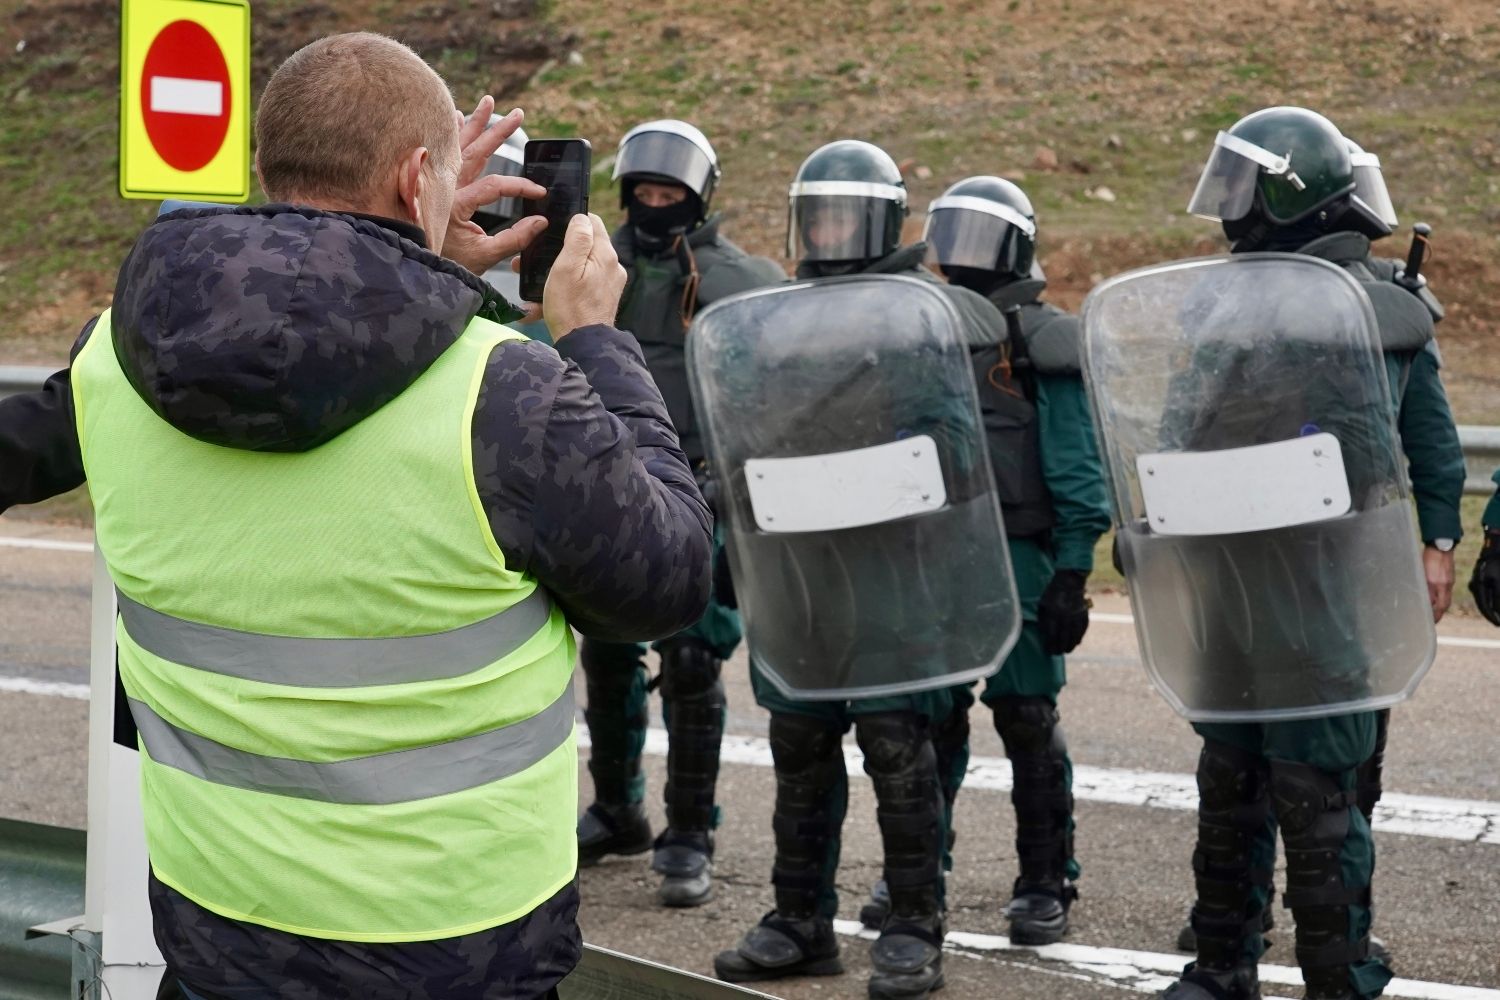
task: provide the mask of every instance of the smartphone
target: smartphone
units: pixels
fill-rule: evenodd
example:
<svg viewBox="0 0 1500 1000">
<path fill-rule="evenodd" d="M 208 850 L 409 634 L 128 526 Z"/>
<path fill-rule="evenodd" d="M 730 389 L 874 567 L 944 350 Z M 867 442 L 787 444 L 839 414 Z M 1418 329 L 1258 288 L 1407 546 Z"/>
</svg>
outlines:
<svg viewBox="0 0 1500 1000">
<path fill-rule="evenodd" d="M 562 248 L 567 229 L 572 216 L 589 212 L 589 186 L 591 167 L 591 146 L 587 140 L 579 139 L 528 140 L 524 148 L 522 176 L 546 188 L 547 194 L 540 200 L 536 211 L 547 218 L 547 228 L 521 252 L 520 297 L 527 302 L 541 302 L 548 274 Z"/>
</svg>

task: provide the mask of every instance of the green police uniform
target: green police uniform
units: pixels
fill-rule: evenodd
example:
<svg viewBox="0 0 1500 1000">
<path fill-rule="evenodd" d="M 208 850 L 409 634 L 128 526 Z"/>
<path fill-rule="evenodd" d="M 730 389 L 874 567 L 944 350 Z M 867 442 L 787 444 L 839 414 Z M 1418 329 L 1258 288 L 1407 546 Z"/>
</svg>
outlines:
<svg viewBox="0 0 1500 1000">
<path fill-rule="evenodd" d="M 634 335 L 663 396 L 685 453 L 702 480 L 706 479 L 703 448 L 689 394 L 684 353 L 688 324 L 695 310 L 742 291 L 784 281 L 786 276 L 772 260 L 748 254 L 719 233 L 719 218 L 714 216 L 673 244 L 651 251 L 641 245 L 628 224 L 615 232 L 613 241 L 629 276 L 616 324 Z M 706 830 L 718 824 L 713 789 L 724 714 L 723 693 L 718 676 L 721 661 L 731 656 L 743 636 L 738 611 L 713 600 L 702 618 L 690 628 L 653 644 L 663 656 L 663 710 L 672 739 L 666 802 L 670 829 Z M 581 658 L 587 681 L 586 717 L 592 746 L 589 762 L 597 802 L 613 807 L 638 806 L 645 799 L 641 762 L 648 722 L 647 702 L 649 690 L 645 643 L 610 643 L 583 640 Z M 722 537 L 715 529 L 716 558 L 721 557 Z M 674 702 L 686 705 L 673 716 Z"/>
</svg>

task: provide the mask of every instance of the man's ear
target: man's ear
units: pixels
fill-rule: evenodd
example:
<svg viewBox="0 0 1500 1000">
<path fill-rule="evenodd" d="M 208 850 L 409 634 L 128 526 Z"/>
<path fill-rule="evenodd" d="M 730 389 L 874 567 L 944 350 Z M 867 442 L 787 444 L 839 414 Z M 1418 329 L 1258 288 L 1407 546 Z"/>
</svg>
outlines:
<svg viewBox="0 0 1500 1000">
<path fill-rule="evenodd" d="M 426 169 L 429 153 L 427 147 L 417 147 L 400 160 L 397 167 L 397 201 L 406 221 L 410 222 L 426 231 L 424 212 L 427 206 L 426 201 L 428 179 Z"/>
<path fill-rule="evenodd" d="M 259 158 L 258 149 L 253 160 L 253 168 L 256 179 L 265 195 L 272 200 L 275 200 L 266 189 L 264 178 Z"/>
</svg>

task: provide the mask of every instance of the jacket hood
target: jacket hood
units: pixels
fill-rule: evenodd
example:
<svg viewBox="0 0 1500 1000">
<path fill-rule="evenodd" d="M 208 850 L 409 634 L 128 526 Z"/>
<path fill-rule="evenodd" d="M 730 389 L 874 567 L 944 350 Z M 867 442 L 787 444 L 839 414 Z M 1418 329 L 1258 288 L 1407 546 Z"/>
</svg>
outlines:
<svg viewBox="0 0 1500 1000">
<path fill-rule="evenodd" d="M 489 285 L 460 266 L 367 219 L 286 204 L 228 209 L 186 209 L 163 216 L 144 231 L 121 267 L 112 307 L 112 345 L 129 382 L 152 409 L 181 432 L 208 443 L 247 450 L 303 452 L 331 440 L 400 394 L 455 342 L 476 314 L 507 322 L 514 313 Z"/>
</svg>

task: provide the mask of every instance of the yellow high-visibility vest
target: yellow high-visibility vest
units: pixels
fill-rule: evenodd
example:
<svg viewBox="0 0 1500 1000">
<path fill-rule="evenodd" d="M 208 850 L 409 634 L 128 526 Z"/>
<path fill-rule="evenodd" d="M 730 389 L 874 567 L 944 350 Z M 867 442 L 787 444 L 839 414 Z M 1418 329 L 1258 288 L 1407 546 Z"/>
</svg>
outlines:
<svg viewBox="0 0 1500 1000">
<path fill-rule="evenodd" d="M 71 367 L 76 418 L 101 549 L 118 592 L 118 666 L 140 734 L 143 803 L 152 868 L 160 880 L 214 913 L 302 935 L 365 942 L 432 940 L 471 933 L 520 918 L 574 878 L 577 764 L 571 679 L 575 645 L 563 616 L 534 578 L 507 567 L 474 487 L 470 427 L 487 359 L 494 345 L 521 335 L 480 318 L 398 397 L 327 443 L 302 453 L 253 452 L 204 443 L 172 427 L 139 397 L 116 360 L 108 311 Z"/>
</svg>

